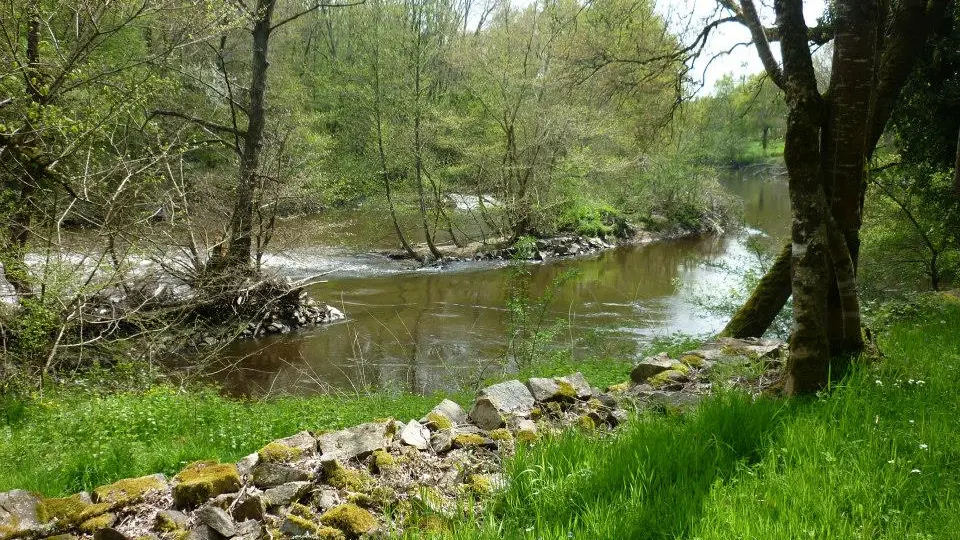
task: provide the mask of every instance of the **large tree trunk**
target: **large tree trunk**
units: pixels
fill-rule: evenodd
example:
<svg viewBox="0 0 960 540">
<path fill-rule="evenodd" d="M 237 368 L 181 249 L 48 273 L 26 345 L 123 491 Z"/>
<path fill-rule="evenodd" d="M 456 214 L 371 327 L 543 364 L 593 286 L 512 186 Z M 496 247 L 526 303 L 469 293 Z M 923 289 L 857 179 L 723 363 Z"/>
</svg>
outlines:
<svg viewBox="0 0 960 540">
<path fill-rule="evenodd" d="M 960 198 L 960 130 L 958 130 L 958 137 L 956 149 L 955 166 L 953 188 L 954 186 L 954 193 Z"/>
<path fill-rule="evenodd" d="M 248 125 L 244 137 L 235 204 L 230 223 L 230 241 L 227 254 L 226 267 L 230 270 L 247 274 L 251 269 L 253 204 L 258 183 L 258 173 L 265 120 L 265 95 L 268 69 L 269 63 L 267 59 L 272 17 L 276 0 L 258 0 L 256 12 L 257 17 L 253 30 L 253 48 Z"/>
</svg>

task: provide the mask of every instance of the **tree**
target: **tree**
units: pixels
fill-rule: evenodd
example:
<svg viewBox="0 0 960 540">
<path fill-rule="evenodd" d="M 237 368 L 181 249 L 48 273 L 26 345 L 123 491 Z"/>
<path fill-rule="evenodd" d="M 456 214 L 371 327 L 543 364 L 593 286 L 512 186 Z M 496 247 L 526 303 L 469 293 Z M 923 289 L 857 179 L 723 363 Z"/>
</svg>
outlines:
<svg viewBox="0 0 960 540">
<path fill-rule="evenodd" d="M 949 0 L 891 2 L 842 0 L 832 3 L 829 18 L 820 29 L 807 28 L 801 0 L 775 0 L 776 28 L 765 28 L 753 0 L 720 0 L 730 19 L 747 26 L 769 77 L 783 90 L 788 109 L 785 151 L 793 216 L 791 248 L 780 255 L 790 259 L 789 266 L 779 261 L 764 278 L 748 301 L 723 332 L 739 336 L 765 329 L 789 295 L 793 294 L 793 328 L 785 389 L 788 394 L 809 393 L 824 387 L 832 374 L 843 372 L 848 357 L 862 350 L 863 344 L 856 280 L 863 202 L 867 185 L 865 171 L 901 91 L 934 24 L 941 19 Z M 833 37 L 834 50 L 829 88 L 823 94 L 818 90 L 809 43 L 822 40 L 825 31 Z M 782 65 L 777 62 L 769 45 L 774 41 L 780 42 Z"/>
</svg>

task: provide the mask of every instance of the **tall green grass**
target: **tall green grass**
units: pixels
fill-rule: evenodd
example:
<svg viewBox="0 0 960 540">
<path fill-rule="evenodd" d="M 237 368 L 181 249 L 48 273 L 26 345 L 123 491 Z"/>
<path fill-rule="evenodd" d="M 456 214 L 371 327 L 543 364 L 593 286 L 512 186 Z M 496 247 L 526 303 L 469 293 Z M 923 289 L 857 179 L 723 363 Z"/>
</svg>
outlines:
<svg viewBox="0 0 960 540">
<path fill-rule="evenodd" d="M 686 416 L 641 416 L 616 435 L 604 437 L 572 432 L 518 453 L 507 465 L 509 488 L 495 499 L 482 525 L 462 525 L 451 538 L 574 538 L 607 539 L 683 538 L 698 539 L 960 539 L 960 315 L 960 304 L 944 299 L 935 308 L 912 320 L 900 320 L 882 333 L 879 345 L 885 356 L 882 363 L 861 367 L 830 392 L 808 400 L 776 401 L 733 394 L 717 395 Z"/>
<path fill-rule="evenodd" d="M 291 397 L 257 401 L 241 401 L 223 397 L 210 390 L 187 393 L 161 386 L 142 392 L 124 392 L 101 395 L 75 390 L 61 390 L 40 398 L 24 401 L 8 401 L 0 414 L 0 491 L 21 488 L 52 496 L 64 495 L 93 488 L 123 478 L 159 472 L 174 474 L 189 462 L 200 459 L 236 460 L 257 450 L 269 441 L 306 429 L 316 430 L 335 429 L 391 416 L 403 419 L 419 418 L 442 398 L 435 396 L 373 394 L 356 396 Z"/>
</svg>

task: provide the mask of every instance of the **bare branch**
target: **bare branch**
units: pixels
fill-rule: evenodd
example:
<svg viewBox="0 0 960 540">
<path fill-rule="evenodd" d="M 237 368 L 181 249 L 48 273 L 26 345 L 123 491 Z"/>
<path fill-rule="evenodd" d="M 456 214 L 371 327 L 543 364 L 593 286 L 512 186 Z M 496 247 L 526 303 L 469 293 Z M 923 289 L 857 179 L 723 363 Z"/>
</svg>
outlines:
<svg viewBox="0 0 960 540">
<path fill-rule="evenodd" d="M 163 110 L 152 110 L 150 116 L 156 116 L 156 115 L 173 117 L 185 120 L 199 125 L 210 130 L 222 132 L 242 137 L 246 134 L 244 131 L 231 127 L 222 125 L 199 118 L 175 111 Z"/>
</svg>

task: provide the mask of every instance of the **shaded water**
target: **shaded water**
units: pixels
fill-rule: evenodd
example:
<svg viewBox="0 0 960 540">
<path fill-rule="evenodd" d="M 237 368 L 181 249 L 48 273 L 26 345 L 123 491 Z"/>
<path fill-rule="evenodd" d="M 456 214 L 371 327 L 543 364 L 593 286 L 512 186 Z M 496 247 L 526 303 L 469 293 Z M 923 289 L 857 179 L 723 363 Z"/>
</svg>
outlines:
<svg viewBox="0 0 960 540">
<path fill-rule="evenodd" d="M 349 320 L 309 331 L 236 343 L 223 353 L 225 359 L 244 358 L 234 369 L 223 372 L 219 381 L 229 393 L 257 395 L 269 391 L 308 394 L 325 388 L 388 387 L 424 392 L 455 389 L 461 382 L 477 376 L 479 368 L 504 358 L 508 342 L 508 313 L 505 307 L 511 270 L 502 266 L 469 264 L 449 269 L 400 272 L 403 267 L 376 257 L 350 257 L 345 250 L 321 251 L 298 269 L 341 268 L 339 275 L 310 289 L 313 295 L 345 311 Z M 736 284 L 753 259 L 744 242 L 749 234 L 761 233 L 780 239 L 789 232 L 789 202 L 785 183 L 766 170 L 761 175 L 732 174 L 723 180 L 728 189 L 742 199 L 747 230 L 727 235 L 680 239 L 642 246 L 622 247 L 591 256 L 530 265 L 529 293 L 539 295 L 567 270 L 576 270 L 579 276 L 560 287 L 551 306 L 551 315 L 569 320 L 553 343 L 580 357 L 604 352 L 632 356 L 654 337 L 680 331 L 687 333 L 711 333 L 722 327 L 722 318 L 705 313 L 691 297 L 698 291 L 721 292 Z M 381 223 L 383 215 L 352 215 L 344 229 L 380 236 L 390 229 Z"/>
</svg>

